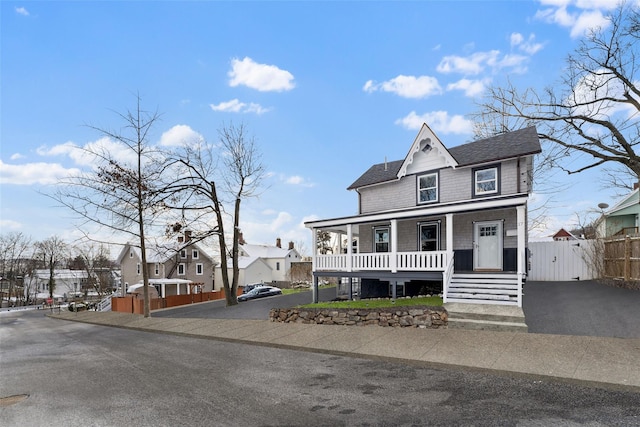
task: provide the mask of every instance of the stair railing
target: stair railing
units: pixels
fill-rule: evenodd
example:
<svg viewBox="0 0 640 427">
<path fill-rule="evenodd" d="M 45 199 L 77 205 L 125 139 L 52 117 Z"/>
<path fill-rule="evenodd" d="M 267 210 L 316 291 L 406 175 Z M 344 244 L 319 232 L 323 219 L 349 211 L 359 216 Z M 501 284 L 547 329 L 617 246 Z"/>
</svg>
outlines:
<svg viewBox="0 0 640 427">
<path fill-rule="evenodd" d="M 453 252 L 448 252 L 448 257 L 447 265 L 443 273 L 443 303 L 447 303 L 450 282 L 453 275 L 454 269 L 454 259 Z"/>
</svg>

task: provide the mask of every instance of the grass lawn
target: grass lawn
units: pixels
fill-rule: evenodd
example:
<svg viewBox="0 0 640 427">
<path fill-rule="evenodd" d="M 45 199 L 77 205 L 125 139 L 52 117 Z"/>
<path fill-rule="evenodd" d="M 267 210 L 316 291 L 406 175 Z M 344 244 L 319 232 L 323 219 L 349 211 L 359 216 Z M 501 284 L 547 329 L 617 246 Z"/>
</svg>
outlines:
<svg viewBox="0 0 640 427">
<path fill-rule="evenodd" d="M 299 307 L 304 308 L 385 308 L 411 306 L 442 306 L 442 297 L 436 297 L 399 298 L 394 303 L 389 299 L 369 299 L 350 301 L 323 302 L 315 304 L 306 304 Z"/>
</svg>

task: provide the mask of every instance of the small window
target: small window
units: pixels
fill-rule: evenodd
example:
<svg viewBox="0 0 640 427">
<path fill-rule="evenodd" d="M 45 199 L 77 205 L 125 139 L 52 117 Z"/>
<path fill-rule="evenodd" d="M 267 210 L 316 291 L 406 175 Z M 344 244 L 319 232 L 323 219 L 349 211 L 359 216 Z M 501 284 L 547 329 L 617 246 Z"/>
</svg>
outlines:
<svg viewBox="0 0 640 427">
<path fill-rule="evenodd" d="M 389 252 L 389 228 L 376 228 L 374 231 L 374 252 Z"/>
<path fill-rule="evenodd" d="M 130 253 L 129 254 L 130 258 L 133 258 L 133 251 L 134 250 L 130 249 Z"/>
<path fill-rule="evenodd" d="M 178 263 L 177 274 L 180 276 L 184 276 L 186 271 L 186 266 L 184 263 L 180 263 L 179 265 Z"/>
<path fill-rule="evenodd" d="M 182 249 L 180 252 L 180 258 L 182 259 L 186 259 L 187 257 L 187 251 L 186 249 Z"/>
<path fill-rule="evenodd" d="M 203 264 L 201 263 L 197 263 L 196 266 L 196 275 L 203 275 Z"/>
<path fill-rule="evenodd" d="M 160 267 L 159 263 L 155 263 L 155 268 L 154 273 L 155 271 L 155 276 L 159 276 Z"/>
<path fill-rule="evenodd" d="M 423 175 L 418 177 L 418 203 L 425 203 L 434 202 L 438 200 L 438 173 L 429 173 L 431 174 Z"/>
<path fill-rule="evenodd" d="M 499 191 L 498 186 L 498 167 L 493 167 L 491 168 L 483 169 L 479 169 L 474 171 L 474 190 L 476 195 L 496 194 Z"/>
<path fill-rule="evenodd" d="M 199 251 L 197 249 L 193 249 L 192 252 L 192 259 L 199 259 Z"/>
<path fill-rule="evenodd" d="M 280 262 L 276 262 L 276 270 L 279 271 L 280 269 Z"/>
<path fill-rule="evenodd" d="M 140 263 L 137 263 L 136 267 L 137 275 L 140 275 L 141 273 L 141 267 Z"/>
</svg>

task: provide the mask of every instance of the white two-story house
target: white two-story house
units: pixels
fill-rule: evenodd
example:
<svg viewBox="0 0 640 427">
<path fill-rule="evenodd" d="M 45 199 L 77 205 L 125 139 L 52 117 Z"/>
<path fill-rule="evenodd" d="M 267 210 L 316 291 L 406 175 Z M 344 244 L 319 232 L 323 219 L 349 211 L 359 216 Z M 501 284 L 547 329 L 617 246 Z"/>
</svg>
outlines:
<svg viewBox="0 0 640 427">
<path fill-rule="evenodd" d="M 314 302 L 317 301 L 318 277 L 336 277 L 348 282 L 350 290 L 355 282 L 360 286 L 360 297 L 417 295 L 435 287 L 443 294 L 444 302 L 465 302 L 522 305 L 522 285 L 526 277 L 527 201 L 532 189 L 533 158 L 541 149 L 536 129 L 531 127 L 454 147 L 448 149 L 425 123 L 417 135 L 404 159 L 374 165 L 347 188 L 358 193 L 358 215 L 313 221 L 304 224 L 312 230 L 314 243 L 320 230 L 336 234 L 342 247 L 336 253 L 320 254 L 315 244 L 313 256 Z"/>
</svg>

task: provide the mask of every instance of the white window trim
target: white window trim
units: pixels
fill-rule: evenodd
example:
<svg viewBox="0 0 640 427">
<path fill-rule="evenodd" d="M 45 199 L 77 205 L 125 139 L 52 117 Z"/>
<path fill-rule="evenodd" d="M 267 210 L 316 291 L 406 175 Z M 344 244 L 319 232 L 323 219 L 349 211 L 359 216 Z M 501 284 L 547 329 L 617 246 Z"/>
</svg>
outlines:
<svg viewBox="0 0 640 427">
<path fill-rule="evenodd" d="M 195 249 L 192 249 L 192 259 L 199 259 L 199 250 Z"/>
<path fill-rule="evenodd" d="M 186 249 L 182 249 L 181 251 L 180 249 L 180 258 L 182 259 L 186 259 L 187 257 L 187 251 Z"/>
<path fill-rule="evenodd" d="M 422 248 L 422 227 L 427 226 L 436 226 L 436 239 L 435 237 L 436 245 L 436 251 L 441 250 L 440 225 L 440 221 L 434 221 L 430 222 L 419 223 L 418 225 L 419 251 L 423 251 Z"/>
<path fill-rule="evenodd" d="M 136 264 L 136 269 L 137 273 L 135 274 L 140 275 L 141 273 L 141 264 L 139 263 Z"/>
<path fill-rule="evenodd" d="M 177 275 L 180 276 L 185 276 L 186 274 L 186 264 L 184 263 L 179 263 L 177 267 Z"/>
<path fill-rule="evenodd" d="M 498 193 L 499 184 L 498 181 L 498 167 L 490 167 L 492 168 L 479 169 L 474 171 L 474 184 L 475 194 L 478 195 L 494 194 Z M 494 172 L 494 178 L 491 180 L 479 181 L 482 182 L 486 182 L 495 181 L 494 190 L 483 190 L 478 187 L 479 180 L 478 179 L 478 173 L 482 172 L 491 171 L 492 169 Z"/>
<path fill-rule="evenodd" d="M 196 275 L 203 275 L 204 273 L 204 268 L 203 263 L 196 263 Z"/>
<path fill-rule="evenodd" d="M 422 174 L 417 177 L 417 198 L 418 204 L 423 204 L 434 203 L 438 202 L 439 198 L 439 174 L 436 172 L 432 172 L 430 173 Z M 421 188 L 420 185 L 421 178 L 430 176 L 435 175 L 435 187 Z M 432 188 L 436 189 L 435 190 L 435 199 L 431 200 L 421 201 L 420 194 L 422 190 L 427 190 Z"/>
<path fill-rule="evenodd" d="M 160 267 L 159 263 L 155 263 L 155 274 L 157 277 L 160 273 Z"/>
<path fill-rule="evenodd" d="M 391 231 L 390 227 L 386 226 L 382 226 L 380 227 L 375 227 L 374 229 L 373 244 L 373 249 L 374 253 L 387 253 L 391 251 Z M 377 232 L 381 230 L 386 230 L 387 234 L 387 239 L 389 239 L 385 242 L 377 242 L 376 239 Z M 388 250 L 386 251 L 379 252 L 377 249 L 377 243 L 387 243 L 387 246 Z"/>
</svg>

